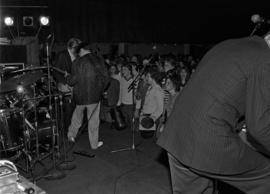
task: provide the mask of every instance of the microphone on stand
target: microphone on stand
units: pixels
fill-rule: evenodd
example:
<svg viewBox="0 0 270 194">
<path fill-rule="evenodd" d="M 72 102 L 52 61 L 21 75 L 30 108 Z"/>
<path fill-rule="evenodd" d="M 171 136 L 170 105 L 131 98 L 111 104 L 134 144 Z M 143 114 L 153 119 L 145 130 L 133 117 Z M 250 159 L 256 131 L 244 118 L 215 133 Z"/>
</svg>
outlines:
<svg viewBox="0 0 270 194">
<path fill-rule="evenodd" d="M 46 38 L 46 40 L 49 40 L 52 36 L 52 34 L 49 34 Z"/>
<path fill-rule="evenodd" d="M 262 24 L 268 24 L 268 25 L 270 24 L 270 20 L 260 16 L 259 14 L 254 14 L 251 16 L 251 20 L 255 25 L 255 26 L 252 31 L 250 35 L 251 36 L 252 36 L 261 28 Z"/>
<path fill-rule="evenodd" d="M 256 24 L 262 23 L 266 24 L 270 24 L 270 20 L 261 16 L 258 14 L 253 14 L 251 17 L 251 21 Z"/>
</svg>

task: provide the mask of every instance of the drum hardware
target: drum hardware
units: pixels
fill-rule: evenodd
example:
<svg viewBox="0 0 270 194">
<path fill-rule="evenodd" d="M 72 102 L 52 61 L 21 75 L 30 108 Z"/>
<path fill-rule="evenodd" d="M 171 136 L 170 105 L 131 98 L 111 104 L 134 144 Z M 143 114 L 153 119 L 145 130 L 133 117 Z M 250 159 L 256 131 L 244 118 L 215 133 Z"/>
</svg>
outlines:
<svg viewBox="0 0 270 194">
<path fill-rule="evenodd" d="M 15 109 L 0 110 L 0 133 L 4 139 L 1 147 L 0 153 L 8 151 L 13 151 L 17 150 L 23 146 L 23 135 L 21 115 L 21 110 L 19 109 L 13 108 Z"/>
<path fill-rule="evenodd" d="M 63 116 L 63 111 L 59 107 L 59 99 L 63 97 L 56 93 L 52 92 L 53 87 L 50 71 L 54 69 L 49 64 L 48 47 L 46 47 L 47 51 L 47 66 L 39 67 L 32 67 L 21 70 L 13 69 L 11 73 L 16 73 L 16 75 L 4 81 L 0 86 L 0 100 L 2 102 L 0 113 L 0 155 L 4 154 L 6 158 L 9 157 L 9 152 L 16 152 L 14 158 L 20 162 L 26 162 L 25 166 L 16 163 L 20 169 L 27 173 L 31 173 L 32 178 L 34 178 L 33 173 L 36 164 L 39 163 L 45 168 L 45 166 L 42 162 L 45 158 L 52 157 L 53 163 L 53 172 L 46 176 L 51 179 L 55 179 L 62 178 L 64 174 L 56 170 L 56 156 L 60 154 L 60 145 L 59 130 L 60 126 L 59 121 Z M 43 70 L 47 70 L 47 78 L 43 80 Z M 45 105 L 49 108 L 39 109 L 40 104 Z M 40 113 L 45 115 L 41 120 L 39 119 Z M 51 102 L 54 98 L 54 104 Z M 59 114 L 62 114 L 60 118 Z"/>
<path fill-rule="evenodd" d="M 26 163 L 23 167 L 19 164 L 17 164 L 24 172 L 28 173 L 30 172 L 33 178 L 33 170 L 38 162 L 43 166 L 45 166 L 41 161 L 53 154 L 54 154 L 52 146 L 49 151 L 47 148 L 47 154 L 40 156 L 40 142 L 39 138 L 40 134 L 37 119 L 37 105 L 40 100 L 49 97 L 47 96 L 41 96 L 37 97 L 36 90 L 36 84 L 31 84 L 30 88 L 33 95 L 29 94 L 26 86 L 20 84 L 16 87 L 17 95 L 9 94 L 5 96 L 10 105 L 8 106 L 13 108 L 12 104 L 22 107 L 18 112 L 16 108 L 11 109 L 11 108 L 0 111 L 0 115 L 4 117 L 2 124 L 6 126 L 6 136 L 11 138 L 7 139 L 2 133 L 4 133 L 1 130 L 2 140 L 1 138 L 2 150 L 0 147 L 0 154 L 5 151 L 5 157 L 9 157 L 6 152 L 13 150 L 16 151 L 16 156 L 13 157 L 16 159 L 23 158 Z M 23 131 L 21 141 L 23 147 L 17 147 L 17 145 L 9 144 L 5 143 L 8 142 L 14 142 L 12 134 L 9 134 L 9 128 L 11 127 L 8 122 L 3 122 L 9 119 L 16 119 L 10 114 L 15 114 L 15 113 L 19 115 L 22 122 L 18 126 L 22 127 L 21 131 Z M 34 123 L 32 123 L 28 120 L 27 116 L 30 112 L 34 112 Z M 51 117 L 46 110 L 46 118 Z M 47 127 L 46 131 L 47 130 L 53 130 L 52 127 Z M 31 144 L 33 138 L 35 142 L 35 145 Z M 35 147 L 35 151 L 31 151 L 32 147 Z M 54 138 L 53 135 L 48 135 L 52 138 Z M 54 143 L 51 144 L 54 145 Z"/>
<path fill-rule="evenodd" d="M 64 126 L 64 122 L 63 105 L 63 96 L 61 95 L 59 95 L 60 107 L 60 125 L 62 130 L 61 131 L 61 139 L 63 144 L 63 148 L 64 158 L 60 165 L 58 167 L 63 170 L 71 170 L 76 168 L 76 165 L 73 163 L 67 160 L 67 154 L 65 138 Z"/>
<path fill-rule="evenodd" d="M 53 155 L 53 168 L 50 174 L 50 175 L 47 176 L 47 179 L 52 179 L 50 180 L 56 179 L 60 179 L 65 177 L 66 175 L 64 172 L 57 169 L 56 166 L 55 150 L 53 146 L 55 145 L 55 139 L 54 135 L 57 134 L 59 137 L 58 132 L 58 128 L 55 127 L 55 122 L 53 126 L 53 136 L 52 141 L 53 139 L 52 145 L 53 149 L 52 157 Z M 50 74 L 51 69 L 50 64 L 49 47 L 49 43 L 47 41 L 46 43 L 46 57 L 47 67 L 48 85 L 49 103 L 49 114 L 52 115 L 52 99 L 51 82 L 51 72 Z M 58 121 L 59 120 L 55 120 L 56 124 Z M 57 143 L 59 144 L 59 140 Z M 55 102 L 56 104 L 56 99 Z"/>
</svg>

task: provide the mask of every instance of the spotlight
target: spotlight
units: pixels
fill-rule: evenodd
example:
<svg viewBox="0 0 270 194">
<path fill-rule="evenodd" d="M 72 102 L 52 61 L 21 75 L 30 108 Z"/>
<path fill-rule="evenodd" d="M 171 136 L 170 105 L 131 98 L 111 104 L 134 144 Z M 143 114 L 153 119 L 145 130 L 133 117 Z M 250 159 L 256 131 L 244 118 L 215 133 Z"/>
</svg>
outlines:
<svg viewBox="0 0 270 194">
<path fill-rule="evenodd" d="M 14 24 L 14 18 L 12 17 L 8 16 L 4 18 L 4 22 L 6 26 L 13 26 Z"/>
<path fill-rule="evenodd" d="M 49 17 L 47 16 L 40 16 L 39 20 L 41 25 L 44 26 L 48 26 L 49 24 Z"/>
<path fill-rule="evenodd" d="M 24 91 L 24 89 L 22 85 L 20 84 L 19 84 L 16 89 L 17 93 L 22 94 Z"/>
<path fill-rule="evenodd" d="M 34 25 L 33 18 L 32 16 L 23 16 L 23 25 L 27 27 L 32 27 Z"/>
</svg>

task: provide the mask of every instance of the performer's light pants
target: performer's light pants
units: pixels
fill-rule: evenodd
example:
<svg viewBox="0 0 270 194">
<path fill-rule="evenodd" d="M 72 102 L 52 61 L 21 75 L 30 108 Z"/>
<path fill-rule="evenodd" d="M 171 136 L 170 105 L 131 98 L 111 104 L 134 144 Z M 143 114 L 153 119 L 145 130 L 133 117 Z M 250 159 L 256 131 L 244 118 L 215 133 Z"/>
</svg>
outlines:
<svg viewBox="0 0 270 194">
<path fill-rule="evenodd" d="M 84 111 L 85 107 L 87 110 L 88 128 L 88 132 L 90 144 L 92 149 L 97 149 L 98 145 L 99 131 L 100 118 L 99 120 L 100 108 L 100 103 L 96 104 L 84 105 L 76 105 L 76 107 L 74 111 L 72 116 L 71 123 L 68 130 L 68 138 L 73 137 L 75 138 L 77 134 L 79 129 L 81 126 L 83 121 Z"/>
</svg>

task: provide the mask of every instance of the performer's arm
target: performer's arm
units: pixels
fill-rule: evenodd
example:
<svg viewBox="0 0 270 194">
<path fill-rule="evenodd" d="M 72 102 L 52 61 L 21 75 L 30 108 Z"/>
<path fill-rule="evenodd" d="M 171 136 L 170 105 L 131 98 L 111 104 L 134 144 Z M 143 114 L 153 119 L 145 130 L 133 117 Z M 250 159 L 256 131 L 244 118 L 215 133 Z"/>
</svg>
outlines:
<svg viewBox="0 0 270 194">
<path fill-rule="evenodd" d="M 250 134 L 252 140 L 251 144 L 259 151 L 270 156 L 270 64 L 266 64 L 256 71 L 258 71 L 252 76 L 250 80 L 247 80 L 248 84 L 247 90 L 246 111 L 247 132 Z"/>
</svg>

